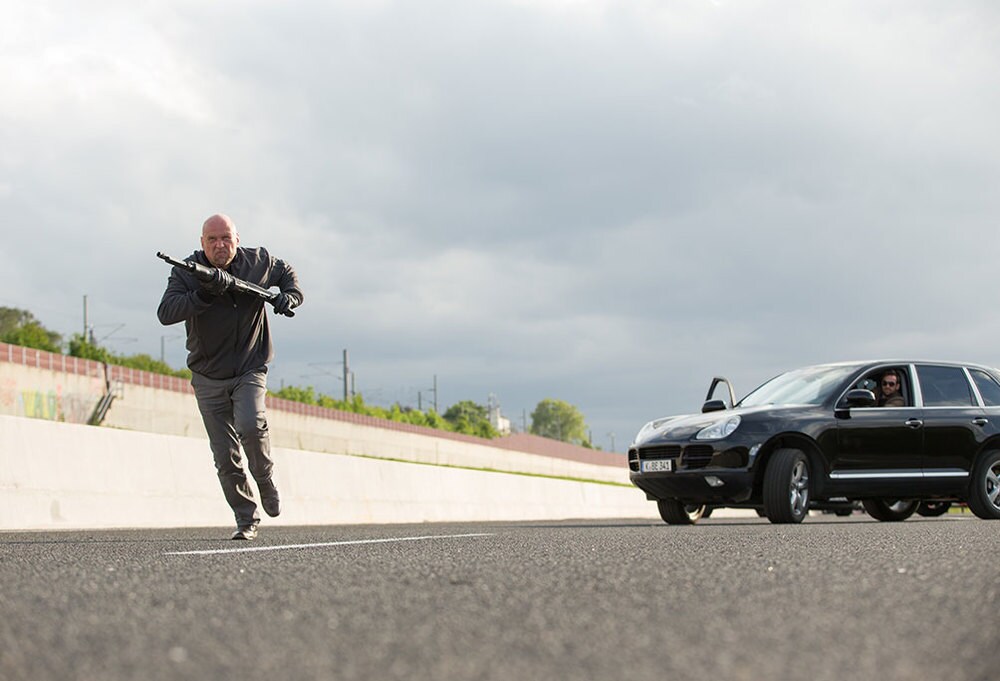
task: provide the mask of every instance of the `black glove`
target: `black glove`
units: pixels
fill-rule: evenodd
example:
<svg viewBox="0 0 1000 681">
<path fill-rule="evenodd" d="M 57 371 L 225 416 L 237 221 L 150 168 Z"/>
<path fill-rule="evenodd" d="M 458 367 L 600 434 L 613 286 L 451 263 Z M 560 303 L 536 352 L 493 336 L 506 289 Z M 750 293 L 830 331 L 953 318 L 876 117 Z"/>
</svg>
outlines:
<svg viewBox="0 0 1000 681">
<path fill-rule="evenodd" d="M 272 302 L 275 313 L 286 315 L 299 303 L 296 298 L 283 292 L 279 292 Z"/>
<path fill-rule="evenodd" d="M 231 288 L 234 282 L 234 277 L 224 270 L 215 267 L 212 279 L 199 281 L 202 289 L 211 295 L 216 296 L 221 295 Z"/>
</svg>

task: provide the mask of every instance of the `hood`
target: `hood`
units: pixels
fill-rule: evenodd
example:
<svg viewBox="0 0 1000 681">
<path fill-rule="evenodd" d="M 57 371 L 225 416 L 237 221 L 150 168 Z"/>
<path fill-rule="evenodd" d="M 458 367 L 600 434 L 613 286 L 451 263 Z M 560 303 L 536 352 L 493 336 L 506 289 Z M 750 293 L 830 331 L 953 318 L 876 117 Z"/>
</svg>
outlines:
<svg viewBox="0 0 1000 681">
<path fill-rule="evenodd" d="M 739 415 L 744 421 L 758 414 L 772 414 L 788 411 L 801 411 L 804 407 L 800 405 L 766 405 L 749 408 L 738 408 L 712 412 L 665 417 L 646 424 L 636 437 L 634 444 L 640 445 L 661 440 L 674 442 L 691 439 L 704 428 Z"/>
</svg>

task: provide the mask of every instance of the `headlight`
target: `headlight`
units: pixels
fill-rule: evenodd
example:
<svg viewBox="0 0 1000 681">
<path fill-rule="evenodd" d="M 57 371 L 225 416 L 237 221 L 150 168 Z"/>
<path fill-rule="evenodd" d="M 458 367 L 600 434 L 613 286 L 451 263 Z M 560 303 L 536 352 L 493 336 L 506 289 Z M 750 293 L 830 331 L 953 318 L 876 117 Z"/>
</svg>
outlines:
<svg viewBox="0 0 1000 681">
<path fill-rule="evenodd" d="M 699 431 L 695 438 L 697 440 L 712 440 L 723 439 L 729 436 L 737 429 L 741 422 L 741 418 L 738 414 L 721 421 L 719 421 Z"/>
</svg>

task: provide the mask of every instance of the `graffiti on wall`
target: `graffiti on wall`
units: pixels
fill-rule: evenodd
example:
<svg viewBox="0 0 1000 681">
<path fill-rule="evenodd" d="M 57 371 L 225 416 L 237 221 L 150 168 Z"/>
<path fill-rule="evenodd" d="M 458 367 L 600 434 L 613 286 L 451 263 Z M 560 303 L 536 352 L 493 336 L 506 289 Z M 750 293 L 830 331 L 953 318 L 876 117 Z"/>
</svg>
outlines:
<svg viewBox="0 0 1000 681">
<path fill-rule="evenodd" d="M 15 403 L 16 383 L 14 379 L 5 377 L 0 380 L 0 406 L 6 414 L 6 409 L 12 409 Z"/>
<path fill-rule="evenodd" d="M 19 390 L 16 381 L 10 378 L 4 378 L 0 383 L 0 413 L 73 423 L 87 423 L 97 401 L 90 393 L 64 392 L 62 385 L 48 391 L 29 389 Z"/>
</svg>

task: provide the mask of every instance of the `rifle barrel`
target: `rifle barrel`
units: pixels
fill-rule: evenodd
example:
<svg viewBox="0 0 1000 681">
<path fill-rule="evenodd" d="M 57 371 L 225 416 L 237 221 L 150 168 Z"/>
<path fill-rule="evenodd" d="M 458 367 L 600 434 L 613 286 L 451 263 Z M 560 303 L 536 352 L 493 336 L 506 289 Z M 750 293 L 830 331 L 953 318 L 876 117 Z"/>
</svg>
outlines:
<svg viewBox="0 0 1000 681">
<path fill-rule="evenodd" d="M 278 294 L 255 284 L 234 277 L 233 288 L 238 291 L 256 296 L 268 302 L 273 303 Z M 206 278 L 211 273 L 210 269 L 195 262 L 177 260 L 168 255 L 158 251 L 157 257 L 171 264 L 199 275 L 204 271 Z M 284 313 L 287 317 L 293 317 L 295 313 L 290 310 Z"/>
</svg>

